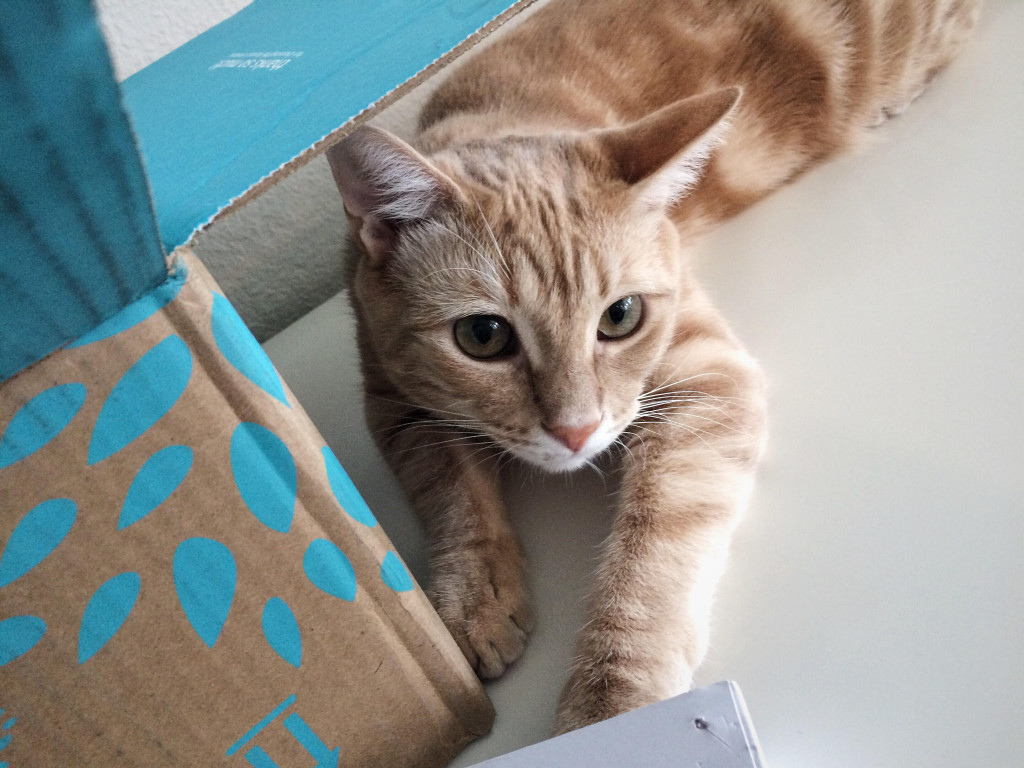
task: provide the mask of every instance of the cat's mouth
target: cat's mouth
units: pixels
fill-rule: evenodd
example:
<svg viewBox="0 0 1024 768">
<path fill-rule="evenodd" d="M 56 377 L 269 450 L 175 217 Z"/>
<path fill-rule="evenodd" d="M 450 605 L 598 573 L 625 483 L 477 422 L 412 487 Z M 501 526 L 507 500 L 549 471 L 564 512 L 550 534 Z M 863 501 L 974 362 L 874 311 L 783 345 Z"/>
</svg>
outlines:
<svg viewBox="0 0 1024 768">
<path fill-rule="evenodd" d="M 615 443 L 622 430 L 605 418 L 600 425 L 579 445 L 568 446 L 545 430 L 538 428 L 529 440 L 517 440 L 515 444 L 505 446 L 509 452 L 530 464 L 550 473 L 562 473 L 571 472 L 592 464 L 595 459 L 606 451 Z"/>
</svg>

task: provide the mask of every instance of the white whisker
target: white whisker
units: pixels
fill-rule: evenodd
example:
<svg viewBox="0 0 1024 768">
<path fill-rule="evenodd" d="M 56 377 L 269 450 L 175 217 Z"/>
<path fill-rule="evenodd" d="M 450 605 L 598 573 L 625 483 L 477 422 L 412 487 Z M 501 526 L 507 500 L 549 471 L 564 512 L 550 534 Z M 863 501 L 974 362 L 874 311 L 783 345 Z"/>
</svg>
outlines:
<svg viewBox="0 0 1024 768">
<path fill-rule="evenodd" d="M 511 273 L 508 262 L 498 243 L 492 227 L 491 226 L 478 202 L 474 198 L 474 201 L 486 228 L 489 236 L 499 258 L 500 258 L 504 273 L 509 280 L 511 280 Z"/>
<path fill-rule="evenodd" d="M 735 383 L 735 379 L 725 373 L 711 371 L 695 374 L 675 381 L 667 382 L 657 387 L 648 390 L 648 393 L 653 393 L 698 379 L 706 377 L 717 376 L 725 378 Z"/>
<path fill-rule="evenodd" d="M 493 275 L 490 275 L 480 269 L 471 267 L 446 266 L 424 275 L 422 279 L 426 280 L 435 275 L 448 272 L 467 272 L 479 275 L 485 280 L 489 281 L 493 279 Z"/>
<path fill-rule="evenodd" d="M 437 223 L 450 234 L 462 242 L 468 247 L 477 255 L 482 259 L 487 259 L 481 249 L 472 244 L 454 230 L 440 222 Z"/>
<path fill-rule="evenodd" d="M 703 437 L 704 434 L 710 434 L 705 430 L 674 421 L 665 417 L 661 417 L 655 420 L 655 423 L 667 424 L 682 429 L 705 444 L 708 448 L 721 457 L 720 451 Z M 650 431 L 655 431 L 647 428 Z"/>
<path fill-rule="evenodd" d="M 670 412 L 681 418 L 697 418 L 736 433 L 749 436 L 747 432 L 711 418 L 687 411 L 688 412 Z M 656 412 L 646 412 L 642 415 L 657 419 L 667 423 L 677 423 L 669 418 L 666 413 L 654 411 Z"/>
<path fill-rule="evenodd" d="M 460 443 L 468 443 L 477 444 L 481 436 L 467 434 L 449 439 L 430 443 L 418 444 L 401 449 L 389 451 L 390 455 L 399 455 L 421 450 Z"/>
</svg>

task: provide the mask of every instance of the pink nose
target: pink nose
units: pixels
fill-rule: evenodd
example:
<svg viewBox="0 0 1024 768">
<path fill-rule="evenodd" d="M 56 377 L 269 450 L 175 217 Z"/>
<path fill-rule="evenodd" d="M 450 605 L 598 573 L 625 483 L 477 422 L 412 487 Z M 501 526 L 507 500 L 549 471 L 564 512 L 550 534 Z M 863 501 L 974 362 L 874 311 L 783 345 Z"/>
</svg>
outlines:
<svg viewBox="0 0 1024 768">
<path fill-rule="evenodd" d="M 552 427 L 545 427 L 545 429 L 569 449 L 575 453 L 580 451 L 590 436 L 596 431 L 600 424 L 600 421 L 596 421 L 582 426 L 576 426 L 560 425 Z"/>
</svg>

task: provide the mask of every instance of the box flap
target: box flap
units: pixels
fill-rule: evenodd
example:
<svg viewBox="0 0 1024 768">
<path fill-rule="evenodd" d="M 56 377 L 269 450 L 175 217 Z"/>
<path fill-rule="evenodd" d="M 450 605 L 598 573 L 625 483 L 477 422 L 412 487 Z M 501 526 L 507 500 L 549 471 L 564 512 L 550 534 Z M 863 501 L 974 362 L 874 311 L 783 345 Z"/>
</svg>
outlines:
<svg viewBox="0 0 1024 768">
<path fill-rule="evenodd" d="M 89 3 L 84 0 L 52 0 L 40 3 L 0 3 L 0 381 L 85 333 L 168 278 L 146 182 L 102 38 Z"/>
<path fill-rule="evenodd" d="M 228 204 L 421 71 L 444 60 L 446 54 L 515 6 L 515 11 L 529 3 L 506 0 L 381 0 L 371 3 L 339 3 L 334 0 L 314 0 L 299 4 L 283 0 L 255 0 L 250 6 L 124 81 L 125 98 L 143 151 L 164 243 L 169 250 L 181 245 Z"/>
</svg>

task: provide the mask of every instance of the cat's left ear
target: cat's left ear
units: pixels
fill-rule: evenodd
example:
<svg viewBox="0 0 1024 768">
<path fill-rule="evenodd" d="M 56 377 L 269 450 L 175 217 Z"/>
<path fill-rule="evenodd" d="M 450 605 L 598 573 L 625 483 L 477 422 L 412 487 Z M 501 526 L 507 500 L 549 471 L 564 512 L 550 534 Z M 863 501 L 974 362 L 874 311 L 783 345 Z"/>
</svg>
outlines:
<svg viewBox="0 0 1024 768">
<path fill-rule="evenodd" d="M 675 102 L 631 124 L 595 132 L 602 151 L 611 162 L 615 176 L 634 187 L 642 203 L 651 208 L 667 207 L 683 196 L 697 181 L 714 148 L 722 141 L 727 130 L 730 116 L 741 96 L 741 88 L 731 87 L 700 94 Z"/>
</svg>

